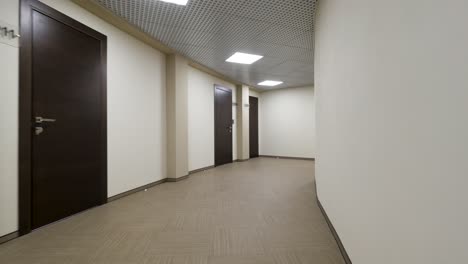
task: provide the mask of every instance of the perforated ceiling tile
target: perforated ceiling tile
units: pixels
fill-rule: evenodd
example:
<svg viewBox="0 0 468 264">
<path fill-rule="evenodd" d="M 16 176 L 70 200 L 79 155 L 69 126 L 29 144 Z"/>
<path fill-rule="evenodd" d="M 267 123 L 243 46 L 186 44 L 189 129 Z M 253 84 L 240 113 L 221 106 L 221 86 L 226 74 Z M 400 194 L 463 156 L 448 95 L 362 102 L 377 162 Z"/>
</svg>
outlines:
<svg viewBox="0 0 468 264">
<path fill-rule="evenodd" d="M 300 62 L 293 61 L 289 61 L 290 60 L 283 62 L 283 63 L 270 68 L 269 71 L 270 72 L 274 74 L 289 74 L 295 71 L 302 71 L 303 67 L 304 69 L 304 64 Z"/>
<path fill-rule="evenodd" d="M 264 32 L 257 37 L 257 40 L 263 42 L 278 44 L 286 44 L 292 40 L 297 38 L 307 33 L 307 31 L 300 30 L 290 27 L 288 27 L 280 25 L 273 25 L 270 27 Z"/>
<path fill-rule="evenodd" d="M 312 50 L 314 49 L 314 38 L 313 34 L 310 34 L 310 32 L 307 32 L 287 42 L 286 43 L 287 46 L 295 47 Z"/>
<path fill-rule="evenodd" d="M 259 35 L 268 30 L 271 26 L 271 24 L 262 21 L 238 16 L 226 15 L 222 21 L 219 25 L 219 30 L 216 32 L 221 35 L 227 35 L 244 36 L 254 38 Z"/>
<path fill-rule="evenodd" d="M 313 83 L 313 41 L 314 19 L 317 0 L 190 0 L 186 6 L 177 5 L 156 0 L 93 0 L 153 37 L 184 55 L 227 76 L 260 89 L 267 89 L 256 84 L 266 79 L 282 79 L 285 83 L 274 88 L 287 87 Z M 226 59 L 237 51 L 261 55 L 263 59 L 251 65 L 243 65 L 227 63 Z"/>
<path fill-rule="evenodd" d="M 312 63 L 310 63 L 298 62 L 303 64 L 302 65 L 301 71 L 309 73 L 313 73 L 314 71 L 314 64 Z"/>
<path fill-rule="evenodd" d="M 167 26 L 162 26 L 154 29 L 151 33 L 154 37 L 159 36 L 160 38 L 159 40 L 165 44 L 172 43 L 188 44 L 192 44 L 197 43 L 195 44 L 199 46 L 210 47 L 214 47 L 216 46 L 213 41 L 215 34 L 207 32 L 183 28 L 178 28 Z"/>
<path fill-rule="evenodd" d="M 289 60 L 293 60 L 297 58 L 306 57 L 310 54 L 314 55 L 313 54 L 313 51 L 310 50 L 293 47 L 286 46 L 282 45 L 275 45 L 271 47 L 273 48 L 268 49 L 266 53 L 267 56 L 269 56 L 277 58 L 281 58 Z"/>
<path fill-rule="evenodd" d="M 298 55 L 292 58 L 295 60 L 299 61 L 313 65 L 314 61 L 314 55 L 313 51 L 309 51 L 311 52 L 303 52 L 303 53 Z"/>
</svg>

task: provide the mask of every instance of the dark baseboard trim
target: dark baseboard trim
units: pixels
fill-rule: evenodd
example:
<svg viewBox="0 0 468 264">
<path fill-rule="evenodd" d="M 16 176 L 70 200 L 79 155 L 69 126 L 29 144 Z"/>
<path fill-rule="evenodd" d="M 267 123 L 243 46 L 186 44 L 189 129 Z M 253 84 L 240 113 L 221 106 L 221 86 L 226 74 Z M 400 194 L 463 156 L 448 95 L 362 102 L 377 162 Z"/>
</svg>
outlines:
<svg viewBox="0 0 468 264">
<path fill-rule="evenodd" d="M 202 168 L 190 171 L 189 174 L 189 175 L 193 174 L 207 170 L 214 168 L 216 167 L 213 165 L 211 166 L 209 166 Z"/>
<path fill-rule="evenodd" d="M 148 189 L 160 184 L 164 183 L 168 180 L 167 179 L 163 179 L 158 181 L 139 187 L 125 192 L 108 198 L 108 202 L 112 202 L 132 194 L 143 191 L 146 189 Z"/>
<path fill-rule="evenodd" d="M 265 155 L 261 155 L 258 157 L 269 158 L 285 159 L 302 160 L 315 161 L 315 158 L 311 158 L 297 157 L 280 156 Z"/>
<path fill-rule="evenodd" d="M 249 159 L 238 159 L 233 162 L 243 162 L 251 160 Z"/>
<path fill-rule="evenodd" d="M 166 181 L 169 182 L 177 182 L 185 180 L 190 176 L 188 175 L 183 176 L 178 178 L 167 178 Z"/>
<path fill-rule="evenodd" d="M 338 245 L 340 251 L 343 257 L 346 264 L 352 264 L 352 262 L 348 255 L 346 250 L 343 244 L 342 243 L 340 238 L 334 227 L 329 218 L 319 199 L 317 198 L 317 203 L 321 211 L 324 216 L 329 227 Z"/>
<path fill-rule="evenodd" d="M 12 233 L 11 233 L 0 237 L 0 244 L 2 244 L 19 237 L 19 232 L 17 231 Z"/>
</svg>

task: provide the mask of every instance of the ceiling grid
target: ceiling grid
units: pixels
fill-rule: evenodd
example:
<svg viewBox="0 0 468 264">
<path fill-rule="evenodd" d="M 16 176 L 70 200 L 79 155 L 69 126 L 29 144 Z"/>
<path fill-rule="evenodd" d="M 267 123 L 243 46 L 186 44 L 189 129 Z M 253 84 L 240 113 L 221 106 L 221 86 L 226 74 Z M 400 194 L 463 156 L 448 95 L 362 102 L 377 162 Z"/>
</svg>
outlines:
<svg viewBox="0 0 468 264">
<path fill-rule="evenodd" d="M 199 63 L 225 75 L 259 89 L 273 89 L 256 85 L 263 80 L 279 80 L 285 83 L 274 88 L 294 87 L 313 84 L 314 15 L 318 0 L 190 0 L 186 6 L 177 5 L 157 0 L 93 0 L 161 42 L 171 48 Z M 264 56 L 264 58 L 251 65 L 234 64 L 224 61 L 236 52 L 245 52 Z"/>
</svg>

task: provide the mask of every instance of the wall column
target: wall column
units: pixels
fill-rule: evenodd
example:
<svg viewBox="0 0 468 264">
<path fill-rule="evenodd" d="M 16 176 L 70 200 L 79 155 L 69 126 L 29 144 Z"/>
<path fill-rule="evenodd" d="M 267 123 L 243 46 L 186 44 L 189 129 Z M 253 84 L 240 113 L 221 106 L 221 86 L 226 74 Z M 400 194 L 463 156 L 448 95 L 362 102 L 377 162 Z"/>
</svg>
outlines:
<svg viewBox="0 0 468 264">
<path fill-rule="evenodd" d="M 184 58 L 175 54 L 167 55 L 166 66 L 166 72 L 167 92 L 166 96 L 167 136 L 167 177 L 169 181 L 177 181 L 185 178 L 189 174 L 188 167 L 188 61 Z"/>
<path fill-rule="evenodd" d="M 237 96 L 236 100 L 238 104 L 237 107 L 237 149 L 238 147 L 237 155 L 237 159 L 241 161 L 248 160 L 250 158 L 249 139 L 249 87 L 244 85 L 237 85 L 236 88 L 237 89 L 236 96 Z"/>
</svg>

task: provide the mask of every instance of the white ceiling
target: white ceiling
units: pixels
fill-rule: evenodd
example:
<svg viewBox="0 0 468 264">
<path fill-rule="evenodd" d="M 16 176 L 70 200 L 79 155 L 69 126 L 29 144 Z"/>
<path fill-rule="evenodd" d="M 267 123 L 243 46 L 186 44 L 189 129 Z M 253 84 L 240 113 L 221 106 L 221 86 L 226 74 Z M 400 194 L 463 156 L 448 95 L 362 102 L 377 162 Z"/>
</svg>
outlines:
<svg viewBox="0 0 468 264">
<path fill-rule="evenodd" d="M 199 63 L 241 82 L 263 90 L 269 89 L 300 86 L 313 84 L 313 77 L 314 43 L 313 39 L 314 17 L 317 0 L 189 0 L 188 6 L 182 6 L 155 0 L 94 0 L 163 43 Z M 261 55 L 265 57 L 252 65 L 233 64 L 224 61 L 237 51 Z M 284 84 L 274 87 L 261 87 L 256 84 L 267 79 L 272 80 L 282 80 Z"/>
</svg>

